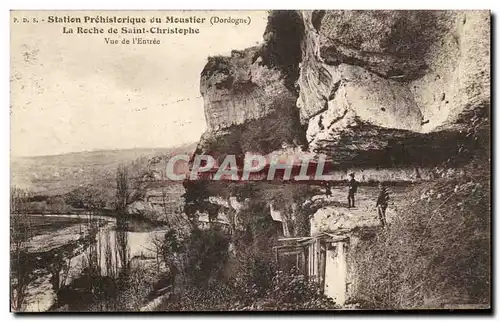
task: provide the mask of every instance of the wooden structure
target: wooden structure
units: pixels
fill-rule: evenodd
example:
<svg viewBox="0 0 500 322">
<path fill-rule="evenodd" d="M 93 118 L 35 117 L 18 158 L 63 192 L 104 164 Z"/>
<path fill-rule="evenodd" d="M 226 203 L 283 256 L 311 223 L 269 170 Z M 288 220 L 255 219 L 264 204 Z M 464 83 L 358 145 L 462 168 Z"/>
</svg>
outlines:
<svg viewBox="0 0 500 322">
<path fill-rule="evenodd" d="M 311 237 L 305 237 L 283 238 L 278 240 L 278 245 L 274 247 L 276 254 L 276 262 L 280 271 L 289 272 L 293 270 L 304 276 L 314 280 L 319 284 L 325 295 L 333 299 L 337 304 L 342 305 L 345 303 L 347 295 L 348 275 L 347 255 L 349 247 L 349 236 L 343 232 L 323 233 L 317 236 Z"/>
</svg>

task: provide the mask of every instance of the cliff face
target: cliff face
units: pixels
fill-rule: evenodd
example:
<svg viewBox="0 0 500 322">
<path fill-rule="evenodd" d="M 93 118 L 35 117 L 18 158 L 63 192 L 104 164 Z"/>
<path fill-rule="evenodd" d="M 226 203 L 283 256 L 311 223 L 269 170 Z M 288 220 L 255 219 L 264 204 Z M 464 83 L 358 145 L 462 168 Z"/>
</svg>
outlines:
<svg viewBox="0 0 500 322">
<path fill-rule="evenodd" d="M 349 171 L 356 171 L 359 182 L 388 181 L 393 182 L 431 180 L 439 176 L 448 176 L 448 172 L 435 171 L 435 167 L 451 160 L 467 162 L 479 146 L 488 147 L 490 92 L 490 13 L 486 11 L 275 11 L 270 14 L 262 45 L 232 52 L 230 57 L 210 57 L 201 74 L 200 88 L 204 99 L 208 131 L 200 138 L 195 154 L 208 153 L 220 160 L 228 154 L 243 155 L 247 152 L 265 154 L 273 152 L 285 154 L 289 152 L 311 156 L 325 155 L 336 167 L 333 174 L 337 180 L 345 180 Z M 210 183 L 186 182 L 186 208 L 193 212 L 208 200 Z"/>
<path fill-rule="evenodd" d="M 294 87 L 294 82 L 298 77 L 301 54 L 300 45 L 304 30 L 300 15 L 296 12 L 290 11 L 276 14 L 270 16 L 268 26 L 264 36 L 266 40 L 262 45 L 239 51 L 233 50 L 230 57 L 215 56 L 209 58 L 207 63 L 201 74 L 200 88 L 205 104 L 205 114 L 209 131 L 214 131 L 234 125 L 242 124 L 249 120 L 260 119 L 274 112 L 282 112 L 295 106 L 298 92 Z"/>
<path fill-rule="evenodd" d="M 202 72 L 200 88 L 205 102 L 205 114 L 209 131 L 215 131 L 244 123 L 245 121 L 263 118 L 272 112 L 277 111 L 295 104 L 296 94 L 288 90 L 284 83 L 284 75 L 277 70 L 265 66 L 259 52 L 261 47 L 255 47 L 240 51 L 233 51 L 230 57 L 211 57 Z"/>
<path fill-rule="evenodd" d="M 271 13 L 264 36 L 265 40 L 262 45 L 232 52 L 230 57 L 210 57 L 201 74 L 200 90 L 204 100 L 208 131 L 202 138 L 198 148 L 204 152 L 217 154 L 238 153 L 245 151 L 265 153 L 280 149 L 285 145 L 297 146 L 305 144 L 305 131 L 300 124 L 299 111 L 296 106 L 298 87 L 294 86 L 299 74 L 299 63 L 302 58 L 301 43 L 305 34 L 302 18 L 298 12 L 292 11 Z M 223 141 L 223 146 L 212 141 Z"/>
<path fill-rule="evenodd" d="M 356 128 L 361 124 L 373 126 L 374 131 L 384 128 L 412 131 L 407 135 L 451 129 L 473 111 L 489 106 L 490 95 L 489 12 L 459 11 L 330 11 L 326 12 L 302 12 L 306 33 L 303 58 L 299 80 L 300 96 L 297 104 L 301 112 L 301 121 L 309 124 L 307 134 L 311 148 L 322 148 L 327 141 L 339 136 L 348 128 Z"/>
<path fill-rule="evenodd" d="M 231 57 L 211 57 L 201 75 L 201 90 L 205 103 L 205 113 L 209 129 L 199 146 L 204 153 L 218 149 L 205 147 L 207 141 L 230 137 L 235 141 L 251 137 L 253 144 L 242 143 L 223 152 L 268 152 L 281 149 L 283 145 L 300 146 L 314 153 L 326 153 L 338 166 L 365 165 L 369 167 L 392 167 L 396 165 L 425 165 L 443 161 L 452 153 L 462 130 L 471 124 L 471 117 L 482 117 L 489 107 L 490 94 L 489 39 L 490 14 L 486 11 L 287 11 L 271 13 L 263 45 L 233 52 Z M 261 137 L 255 135 L 256 131 L 266 133 Z M 434 155 L 434 158 L 424 158 L 425 154 Z"/>
<path fill-rule="evenodd" d="M 242 218 L 261 218 L 279 212 L 283 217 L 280 223 L 300 228 L 289 234 L 293 236 L 320 236 L 326 231 L 349 240 L 349 248 L 355 249 L 362 258 L 367 252 L 362 245 L 379 243 L 383 239 L 376 238 L 381 223 L 375 204 L 380 191 L 372 184 L 374 180 L 390 185 L 390 205 L 387 212 L 387 224 L 399 223 L 404 236 L 407 222 L 415 221 L 419 237 L 407 239 L 410 246 L 420 237 L 422 222 L 429 224 L 437 210 L 448 201 L 456 208 L 463 204 L 451 198 L 458 190 L 457 179 L 470 183 L 479 163 L 487 168 L 489 159 L 490 57 L 490 13 L 485 11 L 316 11 L 296 12 L 272 12 L 261 46 L 233 52 L 231 57 L 210 58 L 202 74 L 201 87 L 209 130 L 201 138 L 196 153 L 208 153 L 218 158 L 230 153 L 242 155 L 248 152 L 268 154 L 273 151 L 282 156 L 326 156 L 333 165 L 333 174 L 336 182 L 327 187 L 317 184 L 245 183 L 241 185 L 216 182 L 186 182 L 186 212 L 220 211 L 208 196 L 245 198 L 251 206 Z M 347 207 L 347 188 L 338 183 L 346 180 L 350 171 L 355 171 L 357 181 L 363 182 L 356 195 L 356 207 Z M 343 292 L 355 296 L 348 284 L 356 285 L 361 276 L 355 276 L 360 262 L 338 263 L 346 268 L 346 288 Z M 436 206 L 413 209 L 415 203 L 428 203 L 436 197 Z M 411 217 L 420 211 L 431 217 L 416 220 Z M 434 190 L 439 180 L 450 188 Z M 417 184 L 406 183 L 427 180 L 432 182 Z M 448 189 L 450 193 L 446 200 L 442 192 Z M 396 261 L 407 258 L 406 251 Z M 260 251 L 269 249 L 270 241 Z M 344 249 L 345 244 L 337 244 L 338 249 Z M 333 280 L 342 280 L 337 273 Z M 447 213 L 455 216 L 454 209 Z"/>
</svg>

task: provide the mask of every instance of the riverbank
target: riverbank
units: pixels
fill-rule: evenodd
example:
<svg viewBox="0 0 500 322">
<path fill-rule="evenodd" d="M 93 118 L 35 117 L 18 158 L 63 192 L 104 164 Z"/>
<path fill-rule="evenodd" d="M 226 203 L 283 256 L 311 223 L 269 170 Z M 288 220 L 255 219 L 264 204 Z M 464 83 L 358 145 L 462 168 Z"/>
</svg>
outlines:
<svg viewBox="0 0 500 322">
<path fill-rule="evenodd" d="M 98 216 L 66 214 L 29 215 L 28 221 L 33 224 L 37 232 L 27 241 L 25 245 L 31 272 L 22 311 L 29 312 L 42 312 L 50 310 L 57 306 L 59 289 L 71 287 L 72 283 L 80 277 L 87 263 L 91 251 L 98 253 L 102 276 L 106 276 L 109 271 L 108 264 L 118 270 L 121 265 L 115 251 L 109 254 L 108 250 L 116 250 L 116 218 L 109 216 Z M 143 227 L 143 231 L 138 232 L 132 231 L 125 232 L 131 259 L 138 260 L 156 261 L 156 251 L 153 241 L 157 235 L 163 234 L 164 230 L 153 229 L 148 231 L 147 227 Z M 97 233 L 93 239 L 90 233 L 90 222 L 98 225 Z M 51 227 L 53 222 L 55 227 Z"/>
</svg>

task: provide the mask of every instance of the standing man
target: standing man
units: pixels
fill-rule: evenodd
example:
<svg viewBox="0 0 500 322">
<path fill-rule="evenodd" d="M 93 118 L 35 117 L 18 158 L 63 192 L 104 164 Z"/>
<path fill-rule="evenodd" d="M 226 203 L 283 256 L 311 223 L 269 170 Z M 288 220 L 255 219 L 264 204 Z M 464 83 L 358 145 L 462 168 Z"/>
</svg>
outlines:
<svg viewBox="0 0 500 322">
<path fill-rule="evenodd" d="M 381 222 L 382 227 L 385 227 L 386 223 L 386 210 L 388 206 L 389 198 L 389 193 L 383 183 L 379 183 L 379 194 L 377 199 L 376 206 L 378 213 L 379 218 Z"/>
<path fill-rule="evenodd" d="M 355 198 L 354 196 L 357 191 L 358 182 L 355 179 L 355 177 L 354 173 L 350 173 L 350 175 L 348 175 L 352 178 L 348 181 L 348 208 L 355 207 Z"/>
<path fill-rule="evenodd" d="M 326 186 L 325 190 L 326 196 L 330 197 L 332 194 L 331 187 L 331 183 L 330 181 L 326 181 L 325 186 Z"/>
</svg>

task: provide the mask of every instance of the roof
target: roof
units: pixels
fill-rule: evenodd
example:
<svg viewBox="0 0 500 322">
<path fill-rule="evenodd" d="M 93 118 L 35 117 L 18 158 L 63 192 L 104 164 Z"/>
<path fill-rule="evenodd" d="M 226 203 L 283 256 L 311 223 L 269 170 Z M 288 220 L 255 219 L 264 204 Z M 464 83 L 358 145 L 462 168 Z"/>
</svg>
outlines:
<svg viewBox="0 0 500 322">
<path fill-rule="evenodd" d="M 283 222 L 283 217 L 282 219 L 281 213 L 273 208 L 272 204 L 270 204 L 270 212 L 271 216 L 274 221 Z"/>
<path fill-rule="evenodd" d="M 316 242 L 316 240 L 320 239 L 324 240 L 328 242 L 338 242 L 346 240 L 348 236 L 347 237 L 343 231 L 339 234 L 331 233 L 324 233 L 314 236 L 296 237 L 282 238 L 278 239 L 279 245 L 274 247 L 280 249 L 280 248 L 299 247 L 306 246 L 312 243 Z"/>
</svg>

